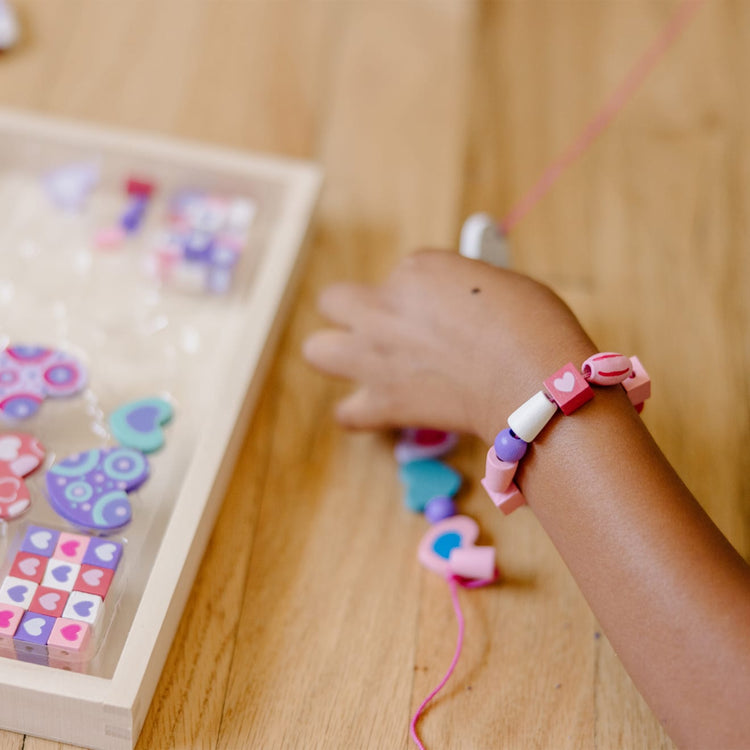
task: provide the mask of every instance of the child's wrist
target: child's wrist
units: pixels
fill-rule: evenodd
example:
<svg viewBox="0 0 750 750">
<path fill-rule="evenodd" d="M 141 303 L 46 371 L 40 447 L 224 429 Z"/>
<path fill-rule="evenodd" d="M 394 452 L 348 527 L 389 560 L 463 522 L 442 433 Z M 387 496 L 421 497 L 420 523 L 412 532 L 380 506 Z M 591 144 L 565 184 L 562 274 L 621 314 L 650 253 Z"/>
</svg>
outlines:
<svg viewBox="0 0 750 750">
<path fill-rule="evenodd" d="M 538 444 L 540 456 L 549 456 L 543 436 L 549 432 L 567 432 L 577 443 L 588 426 L 601 441 L 602 431 L 599 419 L 584 419 L 580 417 L 596 409 L 588 405 L 596 395 L 611 419 L 618 411 L 629 414 L 631 419 L 642 410 L 645 401 L 650 395 L 650 381 L 638 358 L 613 353 L 599 353 L 587 358 L 579 370 L 570 362 L 543 380 L 543 385 L 507 417 L 506 422 L 492 439 L 486 458 L 486 469 L 482 484 L 495 505 L 507 515 L 527 502 L 520 485 L 524 472 L 518 472 L 528 453 L 537 454 L 531 444 Z M 567 428 L 567 416 L 578 414 L 574 432 Z M 569 451 L 561 451 L 560 459 L 564 460 Z"/>
</svg>

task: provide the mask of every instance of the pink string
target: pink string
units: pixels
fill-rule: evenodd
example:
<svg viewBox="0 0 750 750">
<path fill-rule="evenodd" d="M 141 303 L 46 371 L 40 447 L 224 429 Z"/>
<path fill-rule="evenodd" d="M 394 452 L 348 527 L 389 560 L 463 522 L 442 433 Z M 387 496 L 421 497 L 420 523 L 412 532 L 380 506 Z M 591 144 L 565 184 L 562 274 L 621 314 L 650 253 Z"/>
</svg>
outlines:
<svg viewBox="0 0 750 750">
<path fill-rule="evenodd" d="M 453 576 L 447 579 L 450 589 L 452 602 L 458 625 L 458 630 L 456 648 L 450 666 L 440 682 L 424 700 L 415 713 L 410 723 L 410 736 L 420 750 L 426 750 L 419 737 L 416 727 L 422 713 L 433 698 L 440 692 L 450 679 L 457 665 L 462 649 L 464 637 L 465 623 L 458 595 L 458 586 L 460 585 L 465 588 L 476 588 L 492 584 L 498 579 L 500 573 L 496 570 L 493 578 L 481 580 L 469 580 Z"/>
<path fill-rule="evenodd" d="M 551 188 L 565 170 L 592 145 L 595 140 L 633 96 L 637 90 L 659 61 L 678 38 L 697 9 L 706 0 L 685 0 L 678 7 L 655 41 L 638 60 L 611 97 L 588 124 L 580 135 L 562 155 L 546 169 L 538 181 L 515 205 L 504 219 L 498 225 L 501 233 L 507 235 L 543 197 Z"/>
</svg>

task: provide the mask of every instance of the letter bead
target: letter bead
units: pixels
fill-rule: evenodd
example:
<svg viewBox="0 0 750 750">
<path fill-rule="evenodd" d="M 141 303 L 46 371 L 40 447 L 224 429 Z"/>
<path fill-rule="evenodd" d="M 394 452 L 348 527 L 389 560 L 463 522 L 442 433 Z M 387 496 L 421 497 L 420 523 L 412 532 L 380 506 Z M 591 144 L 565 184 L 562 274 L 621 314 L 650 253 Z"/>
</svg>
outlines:
<svg viewBox="0 0 750 750">
<path fill-rule="evenodd" d="M 515 475 L 518 464 L 518 461 L 510 462 L 502 460 L 497 456 L 494 445 L 489 447 L 486 459 L 486 467 L 484 480 L 485 486 L 494 492 L 505 492 L 510 485 Z"/>
<path fill-rule="evenodd" d="M 508 418 L 508 425 L 515 434 L 527 443 L 532 442 L 553 416 L 558 406 L 549 400 L 544 391 L 539 391 L 511 414 Z"/>
<path fill-rule="evenodd" d="M 583 375 L 576 370 L 572 363 L 568 363 L 544 381 L 544 385 L 565 415 L 569 415 L 593 398 L 594 394 Z"/>
<path fill-rule="evenodd" d="M 634 356 L 630 358 L 633 369 L 632 373 L 622 384 L 625 389 L 632 404 L 636 406 L 644 403 L 651 395 L 651 382 L 648 374 L 638 358 Z"/>
<path fill-rule="evenodd" d="M 597 385 L 610 386 L 623 382 L 632 372 L 632 366 L 629 358 L 622 354 L 611 352 L 604 352 L 589 357 L 583 364 L 581 370 L 584 378 L 588 381 Z"/>
</svg>

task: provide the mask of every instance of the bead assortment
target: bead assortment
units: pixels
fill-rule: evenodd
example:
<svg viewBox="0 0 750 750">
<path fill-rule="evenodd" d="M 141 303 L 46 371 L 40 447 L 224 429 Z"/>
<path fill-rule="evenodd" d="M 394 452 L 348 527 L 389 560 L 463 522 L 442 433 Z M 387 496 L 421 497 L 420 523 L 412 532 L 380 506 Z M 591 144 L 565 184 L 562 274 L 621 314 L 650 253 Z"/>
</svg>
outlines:
<svg viewBox="0 0 750 750">
<path fill-rule="evenodd" d="M 77 358 L 64 351 L 34 345 L 18 344 L 0 350 L 0 416 L 10 420 L 20 420 L 27 419 L 35 415 L 46 398 L 71 396 L 79 392 L 85 387 L 87 380 L 86 370 Z"/>
<path fill-rule="evenodd" d="M 43 446 L 33 436 L 19 432 L 0 434 L 0 519 L 7 521 L 17 518 L 27 511 L 31 505 L 31 496 L 24 478 L 36 470 L 44 460 L 45 452 Z"/>
<path fill-rule="evenodd" d="M 226 294 L 231 288 L 236 269 L 257 211 L 257 204 L 248 198 L 190 189 L 180 189 L 168 198 L 166 211 L 162 219 L 163 226 L 148 238 L 148 252 L 143 264 L 145 272 L 160 283 L 168 284 L 186 292 L 201 292 L 217 295 Z M 93 237 L 93 245 L 101 251 L 116 251 L 143 228 L 157 192 L 156 181 L 147 177 L 130 175 L 124 181 L 125 204 L 116 220 L 97 230 Z M 96 163 L 71 163 L 57 168 L 43 176 L 43 185 L 51 201 L 65 212 L 81 212 L 101 177 Z"/>
<path fill-rule="evenodd" d="M 399 464 L 399 476 L 405 486 L 404 503 L 410 511 L 423 513 L 432 526 L 419 545 L 418 559 L 427 568 L 442 575 L 491 581 L 495 578 L 495 550 L 491 547 L 478 547 L 474 545 L 479 530 L 476 522 L 466 516 L 458 515 L 454 498 L 463 483 L 460 474 L 439 459 L 448 453 L 458 442 L 457 434 L 431 429 L 408 428 L 404 430 L 394 452 Z M 460 569 L 453 567 L 455 550 L 462 550 L 457 559 L 464 559 Z M 464 575 L 468 570 L 473 570 L 476 575 Z M 474 563 L 466 563 L 467 559 L 475 558 Z"/>
<path fill-rule="evenodd" d="M 167 227 L 154 244 L 149 263 L 149 271 L 162 282 L 174 284 L 185 291 L 224 294 L 230 289 L 235 269 L 237 265 L 256 211 L 256 204 L 246 199 L 186 190 L 177 193 L 171 200 L 167 218 Z"/>
<path fill-rule="evenodd" d="M 609 386 L 620 384 L 624 387 L 632 404 L 640 412 L 646 399 L 650 397 L 650 379 L 637 357 L 627 357 L 619 353 L 607 352 L 594 355 L 584 362 L 579 372 L 571 362 L 544 380 L 544 389 L 537 392 L 508 417 L 508 427 L 500 432 L 487 453 L 484 476 L 481 483 L 494 504 L 506 515 L 526 504 L 525 498 L 513 480 L 519 463 L 524 456 L 528 447 L 559 409 L 566 415 L 570 415 L 594 397 L 594 392 L 590 385 Z"/>
<path fill-rule="evenodd" d="M 454 497 L 463 482 L 459 473 L 439 460 L 459 442 L 457 434 L 431 429 L 410 428 L 403 431 L 394 453 L 400 465 L 399 475 L 405 486 L 405 504 L 410 510 L 423 513 L 431 525 L 418 544 L 417 557 L 422 566 L 447 580 L 458 625 L 458 635 L 454 657 L 446 673 L 435 689 L 426 697 L 413 716 L 410 725 L 410 734 L 421 748 L 417 727 L 420 717 L 427 705 L 448 682 L 459 659 L 463 644 L 463 615 L 458 595 L 458 587 L 476 588 L 494 583 L 499 577 L 494 546 L 478 546 L 479 526 L 471 517 L 457 514 Z"/>
<path fill-rule="evenodd" d="M 30 525 L 0 587 L 0 655 L 71 669 L 71 657 L 84 658 L 91 647 L 103 617 L 104 605 L 122 556 L 123 546 L 120 542 L 65 532 L 53 528 Z"/>
</svg>

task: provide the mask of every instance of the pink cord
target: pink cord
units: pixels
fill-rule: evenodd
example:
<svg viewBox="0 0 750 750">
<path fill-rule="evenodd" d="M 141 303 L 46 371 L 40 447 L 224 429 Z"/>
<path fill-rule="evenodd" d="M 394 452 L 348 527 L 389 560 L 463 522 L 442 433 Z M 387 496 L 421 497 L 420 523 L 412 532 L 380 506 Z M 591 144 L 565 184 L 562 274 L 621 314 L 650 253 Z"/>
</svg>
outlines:
<svg viewBox="0 0 750 750">
<path fill-rule="evenodd" d="M 464 619 L 458 596 L 458 586 L 460 585 L 466 588 L 476 588 L 492 584 L 496 581 L 499 576 L 497 569 L 492 579 L 471 581 L 454 576 L 447 578 L 450 589 L 451 597 L 458 626 L 457 642 L 453 658 L 447 671 L 439 683 L 424 700 L 415 713 L 410 724 L 410 736 L 420 750 L 426 750 L 418 735 L 416 726 L 424 710 L 431 700 L 439 693 L 449 680 L 459 660 L 463 645 L 465 625 Z"/>
<path fill-rule="evenodd" d="M 580 135 L 563 154 L 560 158 L 548 166 L 538 181 L 516 204 L 499 224 L 500 232 L 507 235 L 542 198 L 551 188 L 560 176 L 581 154 L 585 152 L 631 98 L 648 75 L 680 35 L 697 9 L 706 0 L 685 0 L 678 7 L 657 39 L 638 60 L 611 97 L 588 124 Z"/>
</svg>

